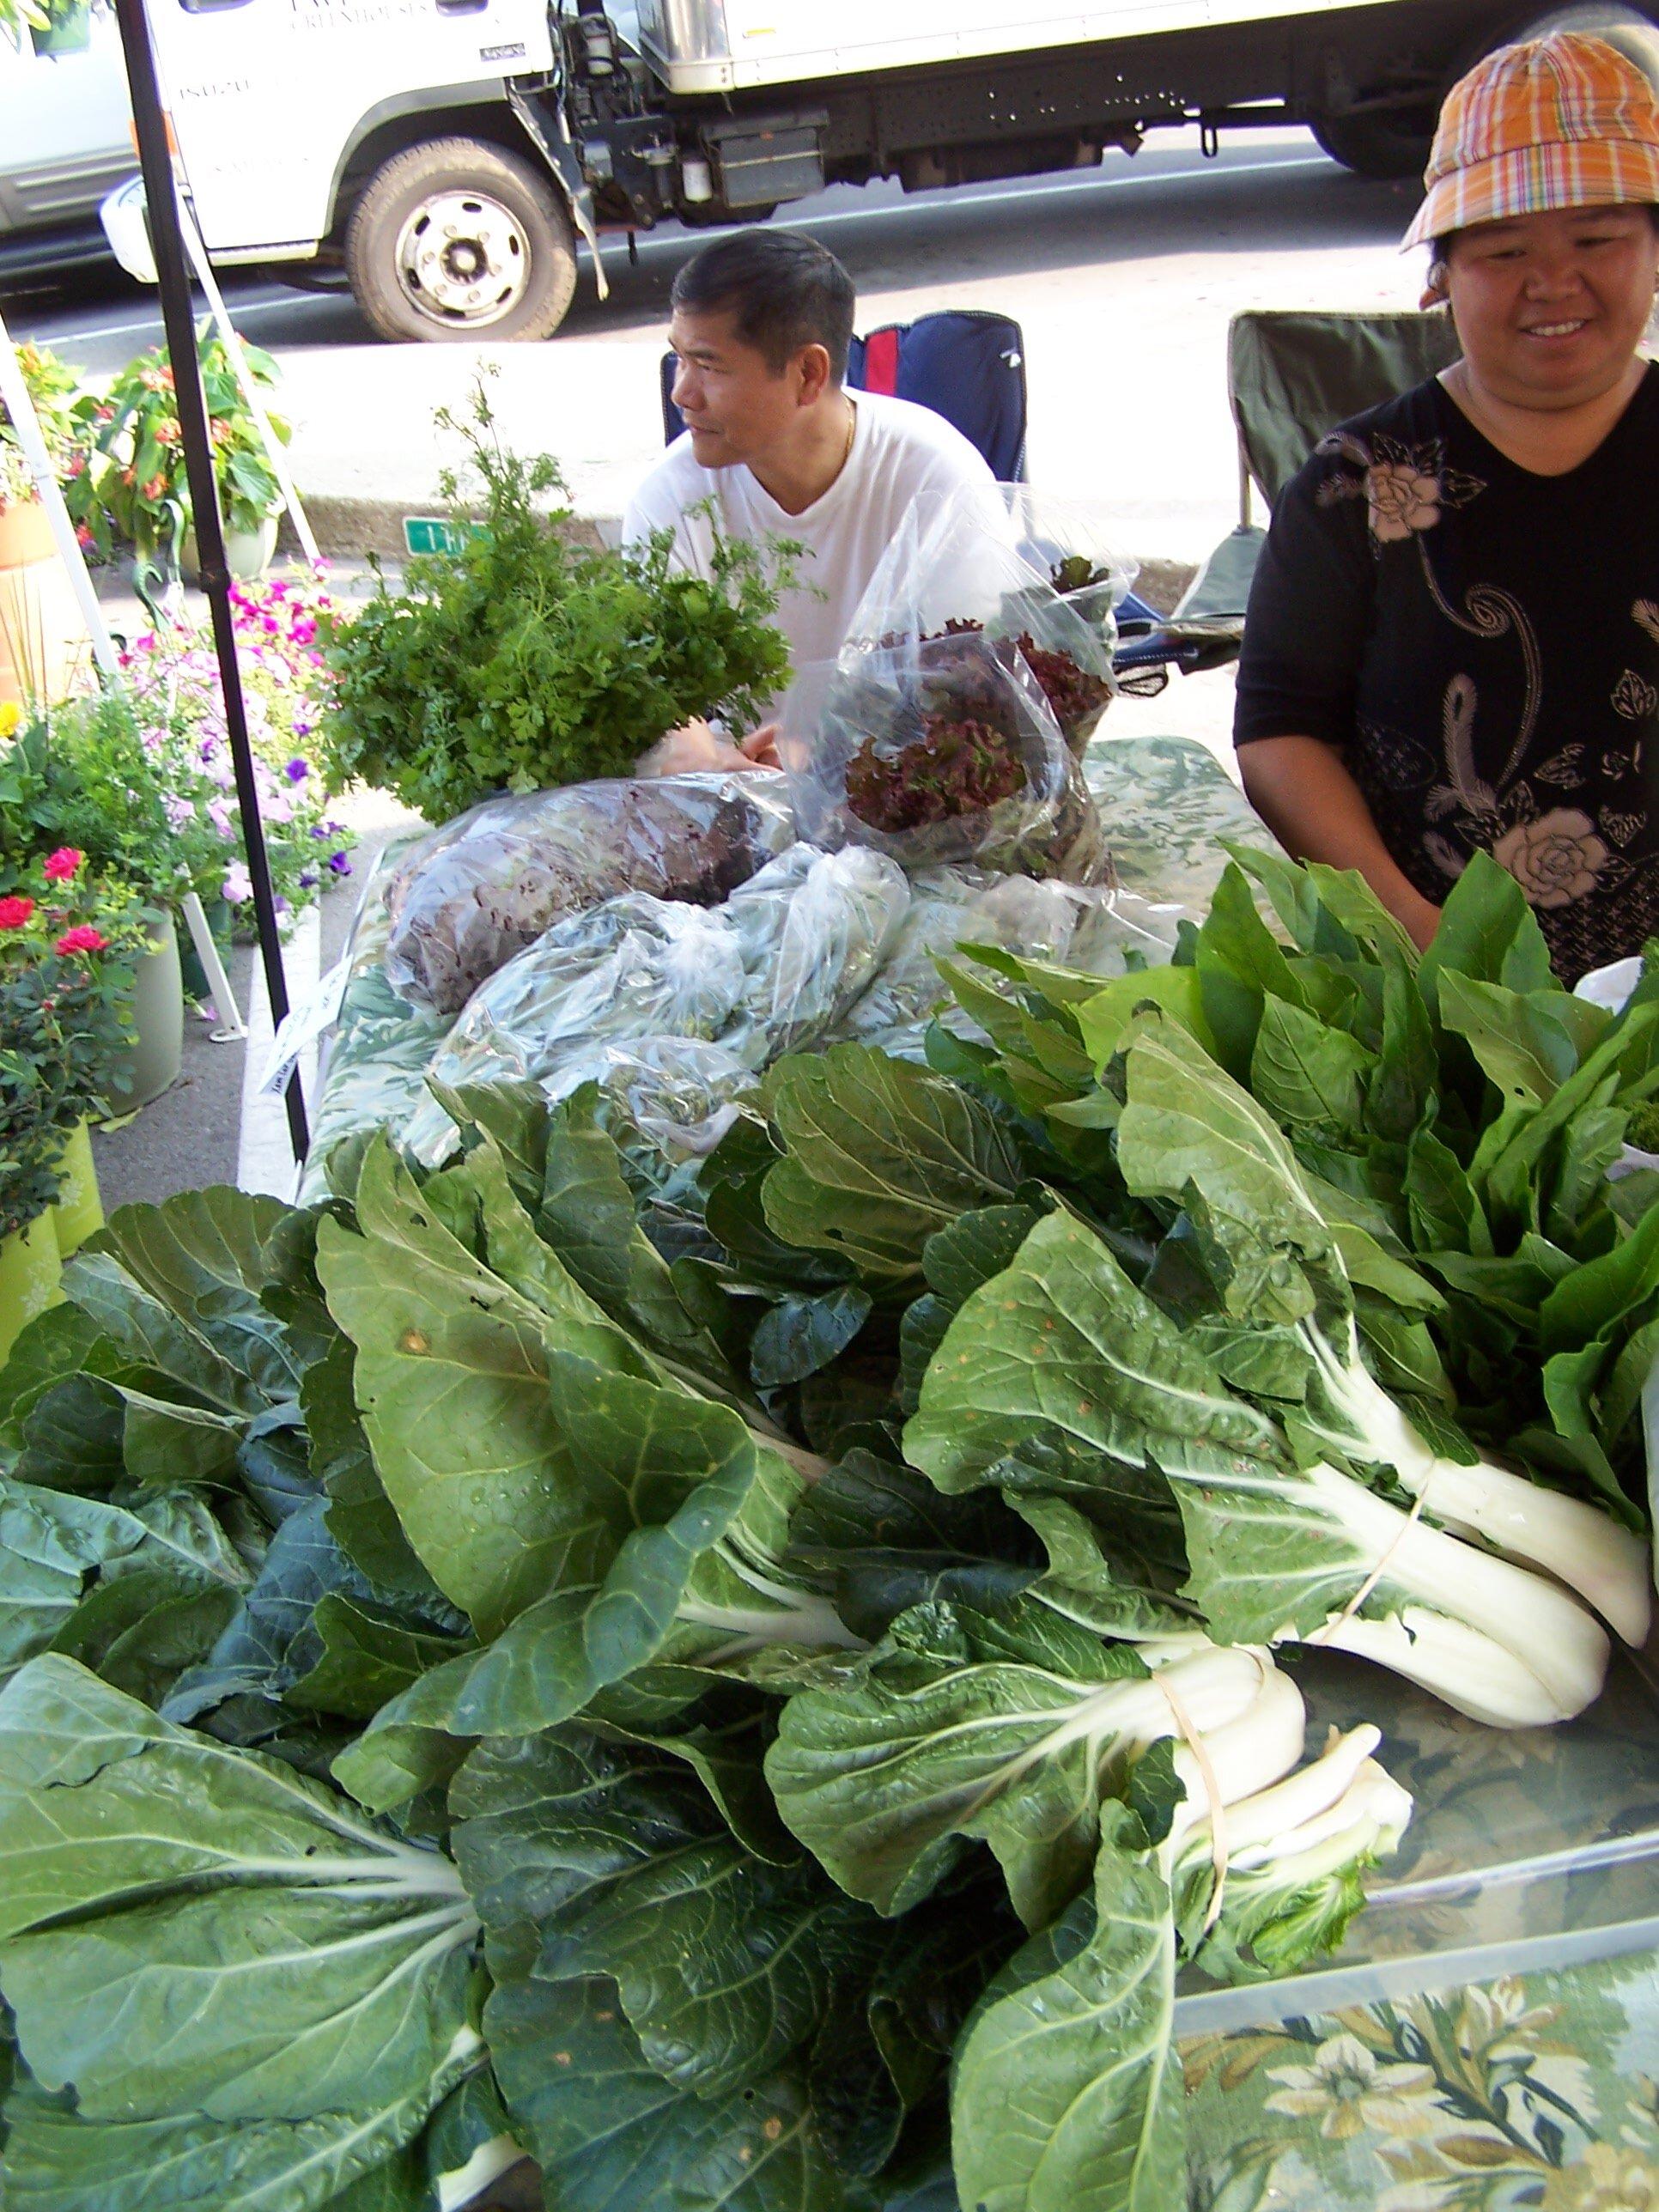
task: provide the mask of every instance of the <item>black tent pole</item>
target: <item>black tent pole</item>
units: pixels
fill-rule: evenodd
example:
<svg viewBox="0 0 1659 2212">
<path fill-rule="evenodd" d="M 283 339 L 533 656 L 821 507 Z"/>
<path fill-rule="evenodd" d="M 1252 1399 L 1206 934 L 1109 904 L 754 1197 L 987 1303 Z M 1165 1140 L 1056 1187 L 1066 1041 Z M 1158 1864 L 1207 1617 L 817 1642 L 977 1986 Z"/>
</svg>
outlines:
<svg viewBox="0 0 1659 2212">
<path fill-rule="evenodd" d="M 281 945 L 240 680 L 209 420 L 197 348 L 192 300 L 145 0 L 114 0 L 125 56 L 169 360 L 172 368 L 203 589 L 209 602 L 263 965 L 274 1024 L 289 1010 Z M 306 1111 L 297 1070 L 286 1085 L 285 1101 L 295 1158 L 302 1158 L 309 1146 Z"/>
</svg>

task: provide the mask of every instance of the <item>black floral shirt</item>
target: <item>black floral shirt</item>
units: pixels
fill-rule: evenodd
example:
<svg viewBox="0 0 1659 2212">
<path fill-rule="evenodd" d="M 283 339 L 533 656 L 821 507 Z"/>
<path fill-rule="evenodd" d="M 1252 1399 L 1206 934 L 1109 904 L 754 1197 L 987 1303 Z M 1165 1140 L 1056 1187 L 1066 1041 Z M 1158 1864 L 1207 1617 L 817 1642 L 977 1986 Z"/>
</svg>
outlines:
<svg viewBox="0 0 1659 2212">
<path fill-rule="evenodd" d="M 1651 367 L 1624 415 L 1595 454 L 1567 475 L 1545 477 L 1517 467 L 1480 434 L 1435 380 L 1354 420 L 1327 437 L 1280 497 L 1253 589 L 1239 674 L 1235 742 L 1305 734 L 1340 748 L 1398 866 L 1425 896 L 1441 902 L 1474 850 L 1489 850 L 1522 884 L 1564 980 L 1639 949 L 1659 928 L 1659 369 Z"/>
</svg>

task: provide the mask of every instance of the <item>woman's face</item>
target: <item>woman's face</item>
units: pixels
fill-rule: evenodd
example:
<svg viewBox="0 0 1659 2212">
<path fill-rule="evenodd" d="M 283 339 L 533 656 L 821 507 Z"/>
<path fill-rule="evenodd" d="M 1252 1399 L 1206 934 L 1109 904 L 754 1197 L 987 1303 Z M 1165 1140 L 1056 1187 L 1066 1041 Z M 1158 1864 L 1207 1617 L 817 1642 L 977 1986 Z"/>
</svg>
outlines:
<svg viewBox="0 0 1659 2212">
<path fill-rule="evenodd" d="M 1645 207 L 1612 206 L 1531 215 L 1473 228 L 1453 239 L 1447 258 L 1448 292 L 1460 339 L 1471 372 L 1494 397 L 1512 405 L 1555 412 L 1593 402 L 1613 389 L 1627 372 L 1654 307 L 1656 279 L 1659 275 L 1659 236 Z"/>
</svg>

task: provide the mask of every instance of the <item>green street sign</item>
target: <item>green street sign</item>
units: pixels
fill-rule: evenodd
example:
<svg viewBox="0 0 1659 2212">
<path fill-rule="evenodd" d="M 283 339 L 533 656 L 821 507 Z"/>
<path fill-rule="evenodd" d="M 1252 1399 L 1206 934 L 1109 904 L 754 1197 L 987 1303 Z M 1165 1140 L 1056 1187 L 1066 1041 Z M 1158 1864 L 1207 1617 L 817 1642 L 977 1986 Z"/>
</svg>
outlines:
<svg viewBox="0 0 1659 2212">
<path fill-rule="evenodd" d="M 410 516 L 404 519 L 403 531 L 407 552 L 410 555 L 457 551 L 460 543 L 458 534 L 449 521 L 442 518 Z"/>
</svg>

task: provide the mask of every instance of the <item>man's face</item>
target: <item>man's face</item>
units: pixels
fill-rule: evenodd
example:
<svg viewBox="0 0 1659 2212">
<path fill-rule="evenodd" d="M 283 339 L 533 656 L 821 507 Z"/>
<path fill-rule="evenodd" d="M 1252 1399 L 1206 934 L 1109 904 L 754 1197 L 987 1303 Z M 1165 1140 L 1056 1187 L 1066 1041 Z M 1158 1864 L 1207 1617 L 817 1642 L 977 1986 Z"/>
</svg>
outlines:
<svg viewBox="0 0 1659 2212">
<path fill-rule="evenodd" d="M 722 468 L 757 459 L 786 437 L 799 419 L 803 380 L 795 364 L 775 373 L 762 353 L 737 337 L 729 310 L 697 311 L 677 307 L 669 327 L 669 343 L 678 362 L 672 395 L 691 434 L 695 459 L 705 468 Z"/>
</svg>

